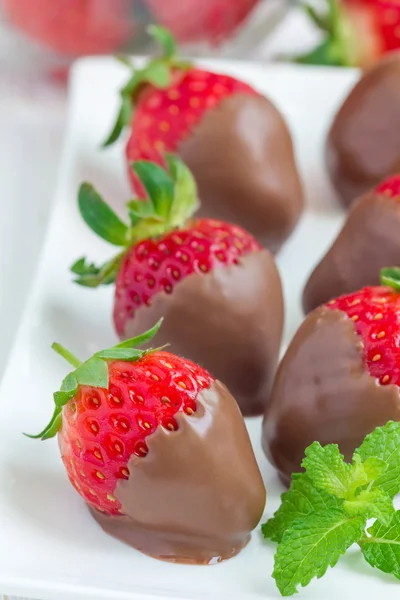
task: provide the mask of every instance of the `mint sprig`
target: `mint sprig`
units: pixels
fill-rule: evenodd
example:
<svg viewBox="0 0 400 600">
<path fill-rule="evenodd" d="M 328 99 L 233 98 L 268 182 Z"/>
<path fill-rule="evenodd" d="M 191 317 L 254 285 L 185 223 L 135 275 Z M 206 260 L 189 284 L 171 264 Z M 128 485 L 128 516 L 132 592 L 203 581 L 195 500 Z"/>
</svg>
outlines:
<svg viewBox="0 0 400 600">
<path fill-rule="evenodd" d="M 124 341 L 111 348 L 99 351 L 83 363 L 57 342 L 51 346 L 55 351 L 72 365 L 75 369 L 66 376 L 62 382 L 60 389 L 53 394 L 54 405 L 54 411 L 49 423 L 39 434 L 33 435 L 25 434 L 28 438 L 45 440 L 55 436 L 62 426 L 62 409 L 77 394 L 79 385 L 107 389 L 109 384 L 108 360 L 119 360 L 134 361 L 138 360 L 147 354 L 156 351 L 152 349 L 146 350 L 140 350 L 136 347 L 148 342 L 157 334 L 163 319 L 160 319 L 151 329 L 133 338 Z"/>
<path fill-rule="evenodd" d="M 321 578 L 329 567 L 333 567 L 352 544 L 358 543 L 366 560 L 373 566 L 400 579 L 400 511 L 394 511 L 393 498 L 400 490 L 400 423 L 390 422 L 368 435 L 354 454 L 352 464 L 346 463 L 336 444 L 330 444 L 323 447 L 316 441 L 306 449 L 303 463 L 304 473 L 294 474 L 290 490 L 281 495 L 282 504 L 271 518 L 262 527 L 263 536 L 278 543 L 273 574 L 278 588 L 283 596 L 289 596 L 297 592 L 298 585 L 307 586 L 313 578 Z M 376 519 L 372 527 L 366 530 L 368 519 Z"/>
<path fill-rule="evenodd" d="M 82 183 L 78 193 L 78 208 L 85 223 L 100 237 L 109 243 L 121 248 L 120 252 L 104 264 L 97 266 L 83 258 L 78 259 L 70 268 L 75 277 L 75 282 L 86 287 L 96 287 L 100 285 L 107 285 L 114 282 L 126 252 L 141 240 L 158 237 L 177 228 L 182 228 L 198 208 L 197 188 L 193 177 L 189 169 L 177 156 L 166 154 L 167 170 L 150 161 L 136 161 L 132 163 L 132 168 L 148 194 L 146 199 L 132 199 L 126 203 L 130 223 L 124 223 L 101 197 L 90 183 Z"/>
</svg>

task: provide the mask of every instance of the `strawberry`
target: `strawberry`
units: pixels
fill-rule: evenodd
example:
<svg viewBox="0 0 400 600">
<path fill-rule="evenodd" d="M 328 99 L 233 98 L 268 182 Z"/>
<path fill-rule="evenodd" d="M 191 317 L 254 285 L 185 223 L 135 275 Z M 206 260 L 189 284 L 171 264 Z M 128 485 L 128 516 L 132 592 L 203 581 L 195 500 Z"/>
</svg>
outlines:
<svg viewBox="0 0 400 600">
<path fill-rule="evenodd" d="M 92 514 L 106 531 L 146 553 L 165 560 L 206 564 L 234 556 L 246 545 L 262 514 L 265 504 L 265 490 L 244 422 L 233 398 L 225 387 L 200 366 L 161 349 L 142 351 L 135 347 L 152 339 L 160 326 L 160 321 L 150 330 L 117 346 L 101 351 L 82 363 L 60 344 L 53 344 L 53 348 L 73 366 L 74 370 L 66 376 L 54 397 L 55 408 L 51 421 L 40 434 L 31 437 L 45 440 L 57 435 L 62 459 L 71 483 L 91 509 Z"/>
<path fill-rule="evenodd" d="M 400 175 L 394 175 L 385 180 L 374 189 L 362 196 L 354 202 L 341 230 L 329 249 L 314 269 L 305 286 L 303 294 L 303 308 L 306 313 L 320 305 L 337 296 L 355 291 L 366 286 L 379 285 L 379 271 L 388 264 L 392 264 L 399 260 L 400 251 Z"/>
<path fill-rule="evenodd" d="M 165 166 L 165 153 L 178 153 L 191 169 L 198 185 L 204 216 L 232 221 L 246 228 L 271 250 L 276 251 L 292 231 L 301 213 L 303 202 L 301 186 L 295 163 L 290 133 L 282 116 L 269 101 L 261 96 L 249 85 L 233 77 L 197 68 L 177 57 L 174 39 L 166 29 L 152 26 L 149 31 L 162 44 L 163 56 L 152 59 L 141 69 L 135 69 L 126 61 L 132 72 L 131 78 L 120 92 L 122 103 L 115 125 L 104 145 L 108 146 L 116 141 L 125 127 L 129 126 L 130 132 L 126 147 L 126 158 L 132 187 L 138 197 L 145 197 L 145 190 L 130 167 L 131 161 L 146 160 Z M 217 155 L 214 159 L 211 147 Z M 225 164 L 222 153 L 227 157 Z M 201 127 L 204 134 L 198 134 Z M 225 144 L 230 146 L 228 153 Z"/>
<path fill-rule="evenodd" d="M 126 225 L 116 216 L 89 184 L 83 184 L 79 192 L 79 206 L 82 217 L 91 228 L 106 241 L 122 247 L 122 252 L 99 268 L 80 258 L 72 267 L 77 283 L 92 288 L 115 281 L 114 324 L 120 338 L 131 337 L 133 329 L 143 328 L 143 324 L 165 316 L 165 331 L 174 351 L 202 364 L 228 385 L 246 413 L 261 410 L 270 384 L 279 349 L 282 325 L 282 296 L 280 279 L 272 257 L 249 233 L 235 225 L 209 219 L 188 221 L 197 206 L 196 187 L 190 172 L 178 158 L 168 154 L 169 174 L 154 163 L 138 160 L 132 167 L 148 193 L 148 200 L 132 200 L 127 204 L 132 224 Z M 255 370 L 249 380 L 246 364 L 241 357 L 246 345 L 250 354 L 255 353 Z M 272 313 L 275 317 L 274 325 L 260 327 L 258 320 L 265 318 L 268 323 Z M 243 327 L 248 328 L 248 337 L 240 343 L 238 337 L 244 335 Z M 239 345 L 236 351 L 226 352 L 227 345 Z M 249 261 L 251 271 L 244 267 Z M 188 295 L 185 300 L 181 299 L 182 294 Z M 253 270 L 254 276 L 245 275 Z M 199 333 L 192 330 L 198 326 Z M 237 323 L 237 329 L 231 325 Z"/>
<path fill-rule="evenodd" d="M 185 62 L 176 57 L 176 48 L 174 39 L 168 31 L 160 27 L 152 26 L 148 31 L 161 43 L 163 55 L 150 61 L 142 70 L 133 69 L 131 78 L 121 91 L 122 104 L 120 112 L 113 130 L 104 145 L 108 146 L 116 141 L 125 126 L 130 125 L 131 131 L 126 148 L 126 156 L 129 166 L 132 161 L 142 159 L 155 162 L 161 166 L 165 165 L 164 152 L 177 152 L 178 144 L 187 137 L 208 111 L 233 94 L 256 94 L 255 90 L 248 85 L 232 77 L 192 67 L 191 63 Z M 133 188 L 141 198 L 145 193 L 133 170 L 129 167 L 128 171 Z"/>
<path fill-rule="evenodd" d="M 368 433 L 390 420 L 400 421 L 399 391 L 400 387 L 400 352 L 399 341 L 400 319 L 400 267 L 388 267 L 381 270 L 381 285 L 365 287 L 355 292 L 334 299 L 310 312 L 292 340 L 279 367 L 264 420 L 263 446 L 268 456 L 277 467 L 285 481 L 299 468 L 305 449 L 309 444 L 308 440 L 338 444 L 348 461 L 355 449 Z"/>
<path fill-rule="evenodd" d="M 49 425 L 39 434 L 32 438 L 49 439 L 57 434 L 62 459 L 71 483 L 89 505 L 110 515 L 120 515 L 121 503 L 113 496 L 118 479 L 129 479 L 128 460 L 133 455 L 144 458 L 148 451 L 146 440 L 160 426 L 172 431 L 177 429 L 175 414 L 184 411 L 188 416 L 196 412 L 196 398 L 200 390 L 207 389 L 214 380 L 212 376 L 199 366 L 162 350 L 153 352 L 140 351 L 134 347 L 152 339 L 161 323 L 141 335 L 112 348 L 99 352 L 82 364 L 59 344 L 54 344 L 54 349 L 74 366 L 75 370 L 64 379 L 60 391 L 54 394 L 55 410 Z"/>
<path fill-rule="evenodd" d="M 384 53 L 400 48 L 400 6 L 398 0 L 327 0 L 328 9 L 323 15 L 316 12 L 314 8 L 307 6 L 308 12 L 314 23 L 327 35 L 322 44 L 307 54 L 297 58 L 298 62 L 302 62 L 314 64 L 326 64 L 344 66 L 359 66 L 364 67 L 376 62 Z"/>
<path fill-rule="evenodd" d="M 25 34 L 46 46 L 59 53 L 77 56 L 84 54 L 107 53 L 114 51 L 128 41 L 133 32 L 133 25 L 129 18 L 129 7 L 126 0 L 64 0 L 19 0 L 3 0 L 2 5 L 5 15 L 13 25 L 17 27 Z"/>
<path fill-rule="evenodd" d="M 180 42 L 196 42 L 205 40 L 211 44 L 216 45 L 232 34 L 242 23 L 259 0 L 205 0 L 193 0 L 189 3 L 181 0 L 144 0 L 153 14 L 153 20 L 170 29 Z"/>
<path fill-rule="evenodd" d="M 393 383 L 400 386 L 400 349 L 396 341 L 400 327 L 400 299 L 398 283 L 394 283 L 394 288 L 383 286 L 366 287 L 354 293 L 330 301 L 326 304 L 329 309 L 342 311 L 353 321 L 357 334 L 361 337 L 363 344 L 363 354 L 365 366 L 371 376 L 377 379 L 381 385 L 387 385 Z M 381 276 L 383 283 L 391 284 L 400 275 L 400 269 L 383 269 Z"/>
</svg>

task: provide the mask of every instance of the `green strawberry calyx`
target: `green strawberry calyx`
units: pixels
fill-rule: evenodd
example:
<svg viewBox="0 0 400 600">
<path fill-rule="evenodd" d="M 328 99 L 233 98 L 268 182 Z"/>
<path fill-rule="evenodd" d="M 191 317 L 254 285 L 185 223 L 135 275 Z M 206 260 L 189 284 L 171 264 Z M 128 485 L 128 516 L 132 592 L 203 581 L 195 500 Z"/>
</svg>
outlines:
<svg viewBox="0 0 400 600">
<path fill-rule="evenodd" d="M 136 69 L 128 58 L 124 56 L 116 57 L 131 70 L 131 75 L 128 81 L 120 91 L 121 103 L 120 109 L 116 120 L 112 130 L 103 144 L 103 148 L 112 144 L 120 137 L 123 130 L 131 121 L 133 109 L 140 93 L 145 85 L 149 84 L 158 89 L 166 89 L 171 85 L 173 74 L 180 71 L 184 72 L 188 70 L 192 67 L 191 63 L 178 58 L 176 54 L 176 44 L 174 38 L 169 30 L 158 25 L 150 25 L 147 30 L 150 36 L 161 46 L 162 54 L 148 61 L 142 69 Z"/>
<path fill-rule="evenodd" d="M 348 17 L 340 0 L 326 0 L 325 5 L 321 10 L 316 9 L 312 4 L 304 3 L 304 8 L 311 20 L 324 35 L 322 42 L 310 51 L 304 54 L 296 56 L 292 58 L 295 62 L 303 64 L 325 65 L 332 66 L 357 66 L 361 59 L 362 50 L 358 33 L 355 29 L 354 25 Z"/>
<path fill-rule="evenodd" d="M 55 407 L 50 421 L 47 425 L 39 434 L 33 435 L 25 434 L 28 438 L 45 440 L 54 437 L 60 429 L 62 424 L 62 409 L 76 395 L 79 385 L 108 389 L 109 381 L 108 360 L 120 360 L 132 362 L 139 360 L 148 354 L 160 349 L 139 350 L 137 347 L 149 342 L 157 334 L 162 322 L 161 318 L 151 329 L 135 337 L 122 342 L 112 347 L 98 352 L 86 361 L 82 362 L 57 342 L 52 345 L 52 349 L 70 363 L 75 368 L 63 380 L 59 391 L 55 392 L 53 396 Z"/>
<path fill-rule="evenodd" d="M 76 276 L 75 282 L 86 287 L 96 287 L 114 282 L 126 252 L 133 246 L 142 240 L 161 236 L 175 229 L 182 228 L 198 209 L 197 189 L 193 176 L 184 163 L 176 155 L 166 154 L 165 159 L 168 166 L 168 171 L 149 161 L 137 161 L 132 163 L 132 168 L 147 192 L 147 199 L 132 199 L 127 204 L 130 224 L 124 223 L 105 202 L 91 184 L 83 183 L 80 187 L 78 195 L 78 205 L 81 216 L 89 227 L 100 237 L 111 244 L 122 248 L 121 252 L 99 267 L 82 257 L 72 265 L 71 270 Z"/>
<path fill-rule="evenodd" d="M 400 291 L 400 267 L 383 267 L 380 272 L 380 280 L 382 285 L 390 287 L 396 291 Z"/>
</svg>

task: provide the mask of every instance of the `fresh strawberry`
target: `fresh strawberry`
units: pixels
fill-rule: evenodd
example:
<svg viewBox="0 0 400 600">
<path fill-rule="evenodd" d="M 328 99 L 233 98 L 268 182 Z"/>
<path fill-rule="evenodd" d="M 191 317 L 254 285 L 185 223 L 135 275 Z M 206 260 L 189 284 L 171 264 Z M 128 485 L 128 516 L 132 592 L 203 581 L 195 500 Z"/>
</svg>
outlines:
<svg viewBox="0 0 400 600">
<path fill-rule="evenodd" d="M 195 186 L 190 173 L 180 160 L 172 156 L 167 156 L 174 182 L 169 175 L 154 163 L 137 161 L 134 165 L 134 171 L 149 194 L 148 202 L 132 200 L 128 205 L 133 225 L 130 229 L 120 221 L 103 202 L 90 185 L 83 184 L 79 193 L 79 205 L 82 216 L 90 227 L 99 235 L 111 243 L 125 246 L 124 252 L 98 269 L 81 259 L 71 268 L 78 277 L 76 282 L 89 288 L 115 280 L 114 322 L 117 333 L 123 338 L 127 322 L 134 318 L 136 309 L 150 305 L 153 298 L 161 292 L 172 294 L 175 285 L 193 273 L 206 273 L 218 268 L 237 264 L 240 257 L 262 250 L 260 244 L 247 232 L 235 225 L 209 219 L 203 219 L 185 224 L 197 206 Z M 98 216 L 101 210 L 105 222 L 99 227 Z M 178 192 L 174 197 L 174 183 Z"/>
<path fill-rule="evenodd" d="M 52 347 L 76 368 L 64 379 L 60 391 L 54 394 L 55 407 L 53 416 L 49 424 L 39 435 L 30 437 L 45 439 L 53 437 L 57 434 L 62 458 L 71 483 L 89 505 L 110 515 L 120 515 L 121 505 L 114 495 L 118 480 L 129 478 L 128 462 L 132 454 L 142 458 L 149 452 L 146 443 L 147 437 L 161 427 L 172 431 L 178 428 L 175 418 L 176 413 L 183 412 L 190 415 L 197 411 L 196 398 L 200 390 L 207 389 L 214 380 L 204 369 L 187 360 L 163 351 L 140 351 L 134 347 L 151 340 L 159 328 L 160 322 L 155 327 L 138 337 L 97 353 L 83 364 L 57 343 Z"/>
<path fill-rule="evenodd" d="M 142 159 L 165 165 L 164 152 L 176 152 L 180 142 L 190 134 L 208 110 L 215 108 L 223 100 L 234 94 L 256 94 L 255 90 L 248 85 L 232 77 L 198 69 L 176 57 L 176 48 L 174 39 L 168 31 L 160 27 L 153 26 L 148 30 L 162 44 L 163 56 L 152 60 L 141 70 L 133 69 L 131 78 L 121 91 L 122 103 L 120 112 L 113 130 L 105 143 L 106 147 L 117 139 L 125 126 L 131 125 L 130 135 L 126 148 L 126 156 L 128 163 L 128 172 L 134 189 L 139 196 L 143 197 L 145 193 L 130 165 L 131 161 Z"/>
<path fill-rule="evenodd" d="M 129 17 L 129 2 L 125 0 L 18 0 L 3 0 L 1 6 L 7 19 L 24 33 L 44 45 L 59 53 L 77 56 L 85 54 L 106 53 L 112 52 L 127 42 L 133 33 L 133 24 Z"/>
<path fill-rule="evenodd" d="M 362 339 L 364 360 L 369 373 L 378 380 L 381 385 L 387 385 L 392 382 L 400 387 L 400 349 L 397 342 L 398 332 L 400 328 L 400 299 L 398 278 L 400 273 L 400 269 L 382 269 L 382 282 L 389 285 L 393 284 L 395 288 L 386 286 L 367 287 L 352 294 L 342 296 L 327 303 L 327 307 L 333 310 L 339 310 L 345 312 L 354 323 L 355 329 Z"/>
<path fill-rule="evenodd" d="M 133 169 L 149 195 L 147 199 L 132 200 L 127 204 L 131 221 L 129 227 L 117 217 L 89 184 L 82 184 L 78 198 L 81 215 L 88 225 L 106 241 L 121 247 L 122 252 L 99 268 L 81 258 L 72 267 L 77 283 L 90 287 L 115 282 L 114 325 L 121 339 L 131 337 L 161 317 L 165 317 L 163 330 L 157 336 L 157 344 L 170 343 L 172 351 L 201 364 L 227 385 L 245 415 L 261 414 L 270 389 L 278 358 L 283 322 L 283 301 L 280 277 L 271 253 L 263 248 L 254 237 L 238 226 L 210 219 L 189 220 L 197 206 L 196 186 L 189 170 L 177 157 L 168 154 L 169 173 L 154 163 L 140 161 L 133 163 Z"/>
<path fill-rule="evenodd" d="M 327 0 L 328 9 L 322 15 L 311 6 L 307 6 L 308 13 L 314 22 L 326 35 L 324 41 L 314 50 L 296 59 L 299 62 L 314 64 L 326 64 L 344 66 L 358 66 L 365 67 L 377 61 L 385 53 L 400 48 L 400 5 L 398 0 Z"/>
</svg>

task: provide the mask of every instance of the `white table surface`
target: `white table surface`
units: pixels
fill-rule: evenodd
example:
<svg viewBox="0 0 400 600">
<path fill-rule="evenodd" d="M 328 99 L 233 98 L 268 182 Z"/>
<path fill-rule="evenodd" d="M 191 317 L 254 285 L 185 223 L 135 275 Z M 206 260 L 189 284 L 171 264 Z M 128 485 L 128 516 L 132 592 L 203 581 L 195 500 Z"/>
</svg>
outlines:
<svg viewBox="0 0 400 600">
<path fill-rule="evenodd" d="M 67 107 L 67 97 L 64 89 L 55 87 L 26 74 L 21 76 L 22 72 L 10 56 L 12 46 L 0 25 L 0 243 L 0 378 L 4 372 L 10 347 L 25 303 L 28 297 L 43 239 L 57 177 L 58 163 L 62 145 L 64 125 Z M 267 42 L 257 49 L 253 58 L 268 59 L 277 54 L 295 53 L 313 45 L 318 40 L 318 35 L 302 14 L 295 10 L 287 17 Z M 18 600 L 9 597 L 2 600 Z"/>
</svg>

